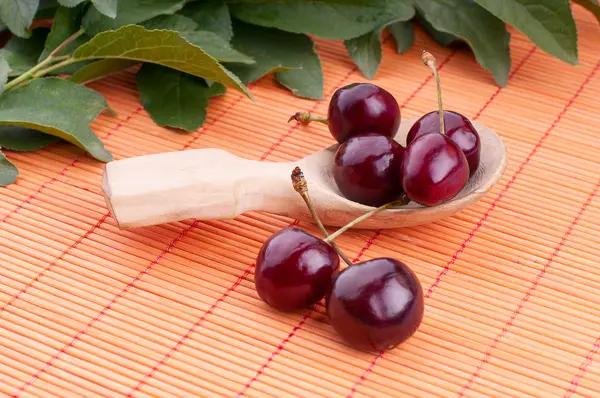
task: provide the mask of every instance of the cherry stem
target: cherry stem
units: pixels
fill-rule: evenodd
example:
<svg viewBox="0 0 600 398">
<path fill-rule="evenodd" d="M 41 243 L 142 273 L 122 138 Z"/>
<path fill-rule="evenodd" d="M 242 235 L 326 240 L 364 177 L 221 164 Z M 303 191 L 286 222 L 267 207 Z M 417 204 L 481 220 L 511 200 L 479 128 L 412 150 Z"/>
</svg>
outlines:
<svg viewBox="0 0 600 398">
<path fill-rule="evenodd" d="M 400 199 L 383 205 L 370 211 L 357 218 L 327 237 L 324 241 L 329 243 L 356 225 L 372 216 L 373 215 L 378 212 L 395 206 L 402 206 L 408 204 L 411 200 L 405 195 Z"/>
<path fill-rule="evenodd" d="M 325 238 L 329 237 L 329 233 L 325 228 L 315 210 L 309 195 L 308 192 L 307 182 L 303 174 L 303 173 L 299 167 L 295 167 L 292 173 L 291 177 L 294 189 L 301 195 L 317 225 L 323 234 Z M 334 242 L 327 242 L 335 249 L 338 254 L 349 266 L 354 265 Z"/>
<path fill-rule="evenodd" d="M 311 122 L 317 122 L 322 123 L 326 125 L 328 124 L 328 120 L 326 118 L 316 115 L 311 114 L 310 112 L 302 111 L 301 112 L 297 112 L 289 118 L 288 123 L 294 120 L 301 122 L 303 125 L 307 125 Z"/>
<path fill-rule="evenodd" d="M 434 56 L 430 53 L 424 50 L 423 49 L 421 57 L 422 62 L 432 70 L 434 76 L 436 81 L 438 101 L 439 114 L 440 118 L 440 122 L 441 134 L 445 134 L 445 127 L 443 110 L 442 101 L 442 96 L 440 80 L 438 72 L 436 66 L 436 61 Z"/>
</svg>

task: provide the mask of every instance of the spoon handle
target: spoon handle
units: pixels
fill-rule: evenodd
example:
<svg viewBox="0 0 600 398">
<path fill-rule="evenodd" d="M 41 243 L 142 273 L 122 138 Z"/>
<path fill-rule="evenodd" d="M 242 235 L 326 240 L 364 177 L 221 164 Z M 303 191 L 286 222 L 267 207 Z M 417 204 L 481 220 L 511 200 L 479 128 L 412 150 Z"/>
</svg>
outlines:
<svg viewBox="0 0 600 398">
<path fill-rule="evenodd" d="M 109 209 L 120 228 L 139 227 L 183 220 L 192 218 L 204 220 L 213 219 L 232 219 L 247 211 L 265 211 L 287 215 L 289 209 L 299 205 L 298 195 L 293 189 L 290 178 L 294 165 L 290 163 L 262 162 L 243 159 L 223 150 L 217 149 L 197 149 L 141 156 L 110 162 L 105 167 L 103 175 L 102 188 Z"/>
</svg>

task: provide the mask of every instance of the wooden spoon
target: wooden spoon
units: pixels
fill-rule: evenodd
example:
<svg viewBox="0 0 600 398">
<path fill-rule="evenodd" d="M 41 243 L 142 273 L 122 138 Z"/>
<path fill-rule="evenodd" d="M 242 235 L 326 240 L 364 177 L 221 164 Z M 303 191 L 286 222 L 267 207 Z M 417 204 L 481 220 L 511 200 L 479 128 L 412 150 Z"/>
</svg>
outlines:
<svg viewBox="0 0 600 398">
<path fill-rule="evenodd" d="M 305 221 L 312 221 L 311 215 L 299 194 L 293 190 L 290 175 L 296 165 L 304 171 L 315 208 L 324 225 L 340 227 L 373 208 L 346 199 L 340 193 L 331 174 L 331 167 L 337 144 L 294 162 L 265 162 L 243 159 L 221 149 L 198 149 L 141 156 L 110 162 L 105 166 L 102 187 L 107 204 L 113 217 L 121 228 L 139 227 L 194 218 L 202 220 L 217 219 L 232 219 L 245 212 L 262 211 L 283 215 Z M 429 223 L 452 215 L 471 205 L 484 196 L 501 177 L 507 165 L 507 153 L 501 137 L 488 128 L 474 121 L 481 140 L 481 162 L 479 168 L 462 191 L 452 200 L 434 207 L 424 207 L 412 202 L 405 206 L 381 211 L 356 226 L 356 228 L 396 228 Z M 403 121 L 395 139 L 403 145 L 408 131 L 416 119 Z"/>
</svg>

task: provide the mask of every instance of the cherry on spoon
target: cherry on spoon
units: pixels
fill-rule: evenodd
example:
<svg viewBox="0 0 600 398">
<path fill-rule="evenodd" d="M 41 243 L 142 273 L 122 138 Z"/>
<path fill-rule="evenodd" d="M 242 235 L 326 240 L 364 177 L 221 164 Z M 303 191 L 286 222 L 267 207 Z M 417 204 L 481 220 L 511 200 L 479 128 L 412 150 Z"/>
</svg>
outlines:
<svg viewBox="0 0 600 398">
<path fill-rule="evenodd" d="M 440 80 L 435 65 L 435 58 L 429 53 L 424 51 L 422 55 L 422 60 L 432 71 L 436 80 L 437 93 L 438 99 L 438 110 L 430 112 L 424 115 L 415 122 L 409 131 L 406 140 L 406 146 L 410 145 L 415 138 L 422 135 L 433 132 L 440 132 L 447 135 L 462 150 L 466 157 L 469 165 L 470 175 L 473 175 L 479 167 L 481 150 L 481 141 L 477 131 L 469 119 L 462 115 L 456 112 L 443 110 Z"/>
<path fill-rule="evenodd" d="M 308 112 L 297 112 L 287 121 L 296 120 L 306 125 L 313 121 L 327 124 L 331 135 L 341 144 L 354 135 L 366 133 L 372 133 L 392 138 L 396 135 L 401 119 L 399 106 L 393 95 L 381 87 L 367 83 L 353 83 L 338 89 L 332 96 L 329 105 L 327 118 L 313 115 Z"/>
<path fill-rule="evenodd" d="M 425 206 L 435 206 L 448 201 L 456 196 L 465 186 L 469 178 L 469 164 L 463 152 L 456 143 L 443 133 L 445 129 L 444 116 L 439 78 L 435 65 L 435 58 L 425 50 L 422 55 L 423 62 L 431 68 L 435 77 L 437 85 L 440 126 L 441 132 L 430 132 L 417 137 L 407 146 L 402 162 L 400 171 L 402 187 L 407 196 L 414 201 Z"/>
<path fill-rule="evenodd" d="M 353 136 L 339 146 L 334 157 L 332 168 L 333 177 L 341 193 L 348 199 L 369 206 L 380 206 L 398 198 L 402 192 L 402 187 L 400 183 L 400 170 L 404 149 L 397 141 L 387 137 L 371 133 Z"/>
</svg>

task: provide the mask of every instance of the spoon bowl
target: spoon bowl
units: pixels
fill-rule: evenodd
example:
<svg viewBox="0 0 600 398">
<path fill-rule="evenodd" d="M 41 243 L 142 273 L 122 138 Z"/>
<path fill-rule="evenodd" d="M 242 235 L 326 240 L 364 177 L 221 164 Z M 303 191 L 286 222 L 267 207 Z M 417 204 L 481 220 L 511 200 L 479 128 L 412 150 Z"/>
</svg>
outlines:
<svg viewBox="0 0 600 398">
<path fill-rule="evenodd" d="M 299 194 L 294 191 L 290 177 L 295 165 L 303 170 L 315 209 L 325 226 L 340 227 L 374 208 L 344 198 L 335 184 L 331 170 L 338 143 L 295 162 L 263 162 L 244 159 L 219 149 L 199 149 L 140 156 L 109 162 L 104 169 L 102 187 L 108 208 L 120 228 L 132 228 L 190 219 L 232 219 L 245 212 L 256 211 L 273 213 L 311 222 L 311 215 Z M 492 130 L 477 122 L 472 122 L 481 138 L 481 161 L 479 167 L 459 194 L 449 201 L 433 207 L 425 207 L 412 202 L 404 206 L 381 211 L 354 227 L 361 229 L 390 229 L 425 224 L 448 217 L 461 211 L 481 199 L 501 177 L 507 167 L 507 152 L 502 139 Z M 407 133 L 416 119 L 402 121 L 395 139 L 404 146 Z"/>
</svg>

